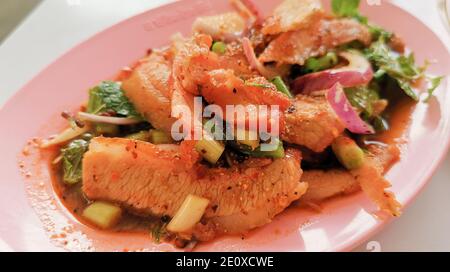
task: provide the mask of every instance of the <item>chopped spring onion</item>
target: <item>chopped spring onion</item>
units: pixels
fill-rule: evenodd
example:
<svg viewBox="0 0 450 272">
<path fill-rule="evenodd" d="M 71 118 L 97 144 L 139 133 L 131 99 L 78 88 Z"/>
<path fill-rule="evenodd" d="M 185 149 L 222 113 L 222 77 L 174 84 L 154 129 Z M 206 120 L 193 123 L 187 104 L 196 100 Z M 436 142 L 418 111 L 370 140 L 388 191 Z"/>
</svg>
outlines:
<svg viewBox="0 0 450 272">
<path fill-rule="evenodd" d="M 209 200 L 198 196 L 192 195 L 188 195 L 168 225 L 167 230 L 177 233 L 182 233 L 191 230 L 201 219 L 204 214 L 206 209 L 209 204 Z"/>
<path fill-rule="evenodd" d="M 133 140 L 135 140 L 149 142 L 150 140 L 150 132 L 148 131 L 142 131 L 126 136 L 125 138 Z"/>
<path fill-rule="evenodd" d="M 277 87 L 278 91 L 286 95 L 290 98 L 293 98 L 293 96 L 290 91 L 286 84 L 285 84 L 283 80 L 280 76 L 276 76 L 272 81 L 273 84 Z"/>
<path fill-rule="evenodd" d="M 259 147 L 260 143 L 260 141 L 258 137 L 255 138 L 257 139 L 252 139 L 250 131 L 246 130 L 241 130 L 237 129 L 235 134 L 236 140 L 239 144 L 242 144 L 249 147 L 252 150 L 254 150 Z"/>
<path fill-rule="evenodd" d="M 49 147 L 65 143 L 89 131 L 91 127 L 86 124 L 83 128 L 75 127 L 71 127 L 63 131 L 63 132 L 51 139 L 43 142 L 40 147 L 43 148 L 49 148 Z"/>
<path fill-rule="evenodd" d="M 199 152 L 202 157 L 206 160 L 212 164 L 216 164 L 219 159 L 223 153 L 225 149 L 225 146 L 221 143 L 217 141 L 212 139 L 208 139 L 204 138 L 204 139 L 198 141 L 195 146 L 196 151 Z"/>
<path fill-rule="evenodd" d="M 168 134 L 165 132 L 159 130 L 155 130 L 153 129 L 149 131 L 150 142 L 157 145 L 164 144 L 170 144 L 174 142 L 173 138 Z"/>
<path fill-rule="evenodd" d="M 253 151 L 247 152 L 243 152 L 248 155 L 253 157 L 257 157 L 278 158 L 284 158 L 285 156 L 285 152 L 282 141 L 276 138 L 273 148 L 274 149 L 270 151 L 266 151 L 262 150 L 262 146 L 260 146 L 256 149 Z"/>
<path fill-rule="evenodd" d="M 88 206 L 83 212 L 82 215 L 83 217 L 93 224 L 103 229 L 108 229 L 112 227 L 117 224 L 122 214 L 121 208 L 113 204 L 108 203 L 100 201 L 96 201 Z"/>
<path fill-rule="evenodd" d="M 304 72 L 316 72 L 331 68 L 332 67 L 338 64 L 338 58 L 335 52 L 328 52 L 327 54 L 321 57 L 316 58 L 314 57 L 307 59 L 307 60 L 303 68 Z"/>
<path fill-rule="evenodd" d="M 227 45 L 223 42 L 217 41 L 218 42 L 214 42 L 211 48 L 212 51 L 218 54 L 223 54 L 225 53 L 227 49 Z"/>
<path fill-rule="evenodd" d="M 342 165 L 349 170 L 352 170 L 360 168 L 363 165 L 365 158 L 363 150 L 350 138 L 345 136 L 341 136 L 336 138 L 332 145 L 332 149 L 337 158 Z"/>
<path fill-rule="evenodd" d="M 117 125 L 129 125 L 141 123 L 142 121 L 135 118 L 126 118 L 116 117 L 102 116 L 88 113 L 84 112 L 79 112 L 78 115 L 79 118 L 84 121 L 89 121 L 95 123 L 103 123 Z"/>
</svg>

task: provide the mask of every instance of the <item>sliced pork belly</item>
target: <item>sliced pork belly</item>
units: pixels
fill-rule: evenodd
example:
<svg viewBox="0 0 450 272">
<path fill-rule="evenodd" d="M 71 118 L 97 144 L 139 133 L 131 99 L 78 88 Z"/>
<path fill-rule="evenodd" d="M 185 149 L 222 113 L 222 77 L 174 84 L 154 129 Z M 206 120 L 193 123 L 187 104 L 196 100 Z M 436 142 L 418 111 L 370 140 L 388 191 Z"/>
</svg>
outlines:
<svg viewBox="0 0 450 272">
<path fill-rule="evenodd" d="M 275 9 L 274 14 L 265 20 L 262 31 L 265 35 L 273 35 L 296 30 L 307 27 L 315 21 L 324 17 L 325 13 L 320 0 L 285 0 Z"/>
<path fill-rule="evenodd" d="M 134 105 L 139 112 L 156 128 L 170 133 L 174 120 L 171 116 L 170 88 L 169 81 L 171 70 L 171 65 L 170 60 L 166 53 L 160 52 L 155 52 L 146 58 L 140 61 L 138 66 L 134 70 L 130 77 L 123 81 L 122 87 L 126 95 Z"/>
<path fill-rule="evenodd" d="M 302 181 L 308 184 L 308 191 L 301 200 L 301 202 L 308 203 L 318 203 L 329 198 L 340 195 L 350 194 L 361 190 L 359 183 L 354 178 L 349 171 L 342 169 L 332 169 L 328 170 L 305 170 L 302 176 Z"/>
<path fill-rule="evenodd" d="M 325 97 L 314 97 L 302 95 L 297 95 L 290 108 L 285 114 L 285 130 L 282 134 L 282 140 L 299 145 L 304 146 L 316 152 L 321 152 L 331 145 L 335 138 L 342 134 L 345 129 L 345 125 L 343 123 L 334 112 L 327 102 Z"/>
<path fill-rule="evenodd" d="M 276 62 L 279 64 L 296 64 L 303 65 L 308 58 L 322 55 L 331 49 L 344 44 L 357 40 L 365 44 L 369 44 L 371 40 L 371 35 L 367 27 L 362 25 L 353 19 L 333 19 L 331 20 L 321 20 L 307 28 L 288 32 L 282 34 L 273 41 L 272 41 L 258 59 L 262 62 Z"/>
<path fill-rule="evenodd" d="M 122 204 L 136 212 L 157 216 L 173 216 L 190 193 L 210 200 L 210 204 L 203 218 L 206 225 L 213 226 L 213 233 L 240 233 L 270 222 L 275 215 L 279 213 L 305 193 L 307 186 L 301 182 L 300 155 L 298 151 L 288 150 L 285 158 L 276 160 L 266 159 L 250 159 L 242 164 L 228 169 L 212 168 L 197 164 L 190 167 L 179 147 L 175 145 L 163 148 L 144 142 L 115 138 L 93 138 L 83 161 L 83 191 L 90 200 L 104 200 Z M 208 239 L 213 237 L 208 229 Z"/>
</svg>

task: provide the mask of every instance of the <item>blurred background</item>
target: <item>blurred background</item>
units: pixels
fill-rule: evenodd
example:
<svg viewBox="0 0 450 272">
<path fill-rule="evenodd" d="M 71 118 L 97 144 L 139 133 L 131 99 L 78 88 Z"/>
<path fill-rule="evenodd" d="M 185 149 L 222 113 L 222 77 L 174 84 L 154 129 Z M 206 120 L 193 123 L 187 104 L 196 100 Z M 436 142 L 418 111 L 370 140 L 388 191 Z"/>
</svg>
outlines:
<svg viewBox="0 0 450 272">
<path fill-rule="evenodd" d="M 35 7 L 45 0 L 0 0 L 0 45 L 10 33 L 32 12 Z M 449 24 L 450 22 L 450 0 L 435 0 L 440 8 L 441 14 L 441 19 L 447 22 L 447 30 L 450 30 Z M 388 0 L 381 0 L 384 1 L 390 1 Z M 60 1 L 65 1 L 63 0 L 57 0 Z"/>
<path fill-rule="evenodd" d="M 42 1 L 40 0 L 0 0 L 0 45 L 2 42 L 12 30 L 14 30 L 19 23 Z"/>
</svg>

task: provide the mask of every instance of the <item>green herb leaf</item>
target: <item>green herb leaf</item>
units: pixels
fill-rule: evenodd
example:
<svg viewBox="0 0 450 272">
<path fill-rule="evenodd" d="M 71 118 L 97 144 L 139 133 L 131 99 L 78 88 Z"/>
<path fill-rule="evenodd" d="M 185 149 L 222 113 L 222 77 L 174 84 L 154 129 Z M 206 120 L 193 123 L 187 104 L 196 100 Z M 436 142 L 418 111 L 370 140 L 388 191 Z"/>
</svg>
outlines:
<svg viewBox="0 0 450 272">
<path fill-rule="evenodd" d="M 66 147 L 61 150 L 62 154 L 64 175 L 63 178 L 64 181 L 69 184 L 75 184 L 81 181 L 82 177 L 82 159 L 84 154 L 88 149 L 88 142 L 82 139 L 78 139 L 73 141 Z"/>
<path fill-rule="evenodd" d="M 360 0 L 333 0 L 332 3 L 332 9 L 334 13 L 335 14 L 342 17 L 353 17 L 359 15 L 359 11 L 358 10 L 360 2 Z"/>
<path fill-rule="evenodd" d="M 414 100 L 418 102 L 419 98 L 417 94 L 413 89 L 411 85 L 411 82 L 405 79 L 401 78 L 395 78 L 400 87 L 405 93 L 406 94 Z"/>
<path fill-rule="evenodd" d="M 368 117 L 372 116 L 373 112 L 373 108 L 372 106 L 376 101 L 380 99 L 379 90 L 371 84 L 371 87 L 362 87 L 346 88 L 345 93 L 347 98 L 352 105 L 354 107 L 363 112 L 363 115 Z"/>
<path fill-rule="evenodd" d="M 167 223 L 157 222 L 151 225 L 151 235 L 155 243 L 159 243 L 161 242 L 161 238 L 163 238 L 163 236 L 167 234 L 167 228 L 166 230 Z"/>
<path fill-rule="evenodd" d="M 394 79 L 405 93 L 413 99 L 417 101 L 418 97 L 412 86 L 416 80 L 424 76 L 424 69 L 416 66 L 413 53 L 408 56 L 402 55 L 398 56 L 392 52 L 390 48 L 386 43 L 386 39 L 381 35 L 377 42 L 375 42 L 367 49 L 365 51 L 366 56 L 374 65 L 376 69 L 375 76 L 376 79 L 380 79 L 386 75 Z"/>
<path fill-rule="evenodd" d="M 380 27 L 373 25 L 369 24 L 367 17 L 363 16 L 359 13 L 359 8 L 360 0 L 332 0 L 332 9 L 334 14 L 340 17 L 349 17 L 353 18 L 357 20 L 362 24 L 368 26 L 369 30 L 372 35 L 373 40 L 377 40 L 378 38 L 383 37 L 388 40 L 392 37 L 392 33 L 389 32 Z"/>
<path fill-rule="evenodd" d="M 382 37 L 387 40 L 390 40 L 393 35 L 391 32 L 389 32 L 382 28 L 374 25 L 371 25 L 367 23 L 366 25 L 367 25 L 372 36 L 373 40 L 377 40 L 381 37 Z"/>
<path fill-rule="evenodd" d="M 427 103 L 432 97 L 434 92 L 438 87 L 441 83 L 441 82 L 444 77 L 442 76 L 439 77 L 431 78 L 429 80 L 431 84 L 430 88 L 427 90 L 428 94 L 427 98 L 423 101 Z"/>
<path fill-rule="evenodd" d="M 89 95 L 89 100 L 87 108 L 87 113 L 97 114 L 109 111 L 114 111 L 118 115 L 123 117 L 134 118 L 140 120 L 142 119 L 142 116 L 137 112 L 132 104 L 124 94 L 120 84 L 116 82 L 104 81 L 99 85 L 90 90 Z"/>
<path fill-rule="evenodd" d="M 273 79 L 272 78 L 272 83 L 275 85 L 278 91 L 284 94 L 290 98 L 293 98 L 293 96 L 290 91 L 288 86 L 284 83 L 283 79 L 279 76 L 278 76 Z"/>
</svg>

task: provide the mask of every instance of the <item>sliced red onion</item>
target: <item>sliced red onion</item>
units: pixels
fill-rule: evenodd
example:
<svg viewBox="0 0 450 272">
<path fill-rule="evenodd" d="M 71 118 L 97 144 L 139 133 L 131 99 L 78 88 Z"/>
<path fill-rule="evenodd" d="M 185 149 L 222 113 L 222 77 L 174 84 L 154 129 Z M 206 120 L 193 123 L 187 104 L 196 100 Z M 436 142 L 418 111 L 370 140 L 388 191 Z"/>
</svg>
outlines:
<svg viewBox="0 0 450 272">
<path fill-rule="evenodd" d="M 315 91 L 328 89 L 337 83 L 339 83 L 344 87 L 353 87 L 367 84 L 373 79 L 373 71 L 371 65 L 367 59 L 359 53 L 352 51 L 339 53 L 339 56 L 348 60 L 349 64 L 347 66 L 335 69 L 331 69 L 306 75 L 298 78 L 292 83 L 292 89 L 294 93 L 299 93 L 308 94 Z"/>
<path fill-rule="evenodd" d="M 363 121 L 360 117 L 358 113 L 352 106 L 348 100 L 345 94 L 342 86 L 338 82 L 327 91 L 326 96 L 328 102 L 334 111 L 340 119 L 344 122 L 347 129 L 351 132 L 357 134 L 374 134 L 375 132 L 374 128 L 370 125 Z"/>
<path fill-rule="evenodd" d="M 102 123 L 118 125 L 131 125 L 139 123 L 141 123 L 141 121 L 132 118 L 128 118 L 112 117 L 96 115 L 83 112 L 79 112 L 78 115 L 79 118 L 85 121 L 88 121 L 96 123 Z"/>
<path fill-rule="evenodd" d="M 242 40 L 243 50 L 244 48 L 244 53 L 252 69 L 253 69 L 257 71 L 263 76 L 267 78 L 271 78 L 274 76 L 257 58 L 250 40 L 246 37 L 245 36 Z"/>
</svg>

